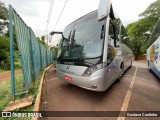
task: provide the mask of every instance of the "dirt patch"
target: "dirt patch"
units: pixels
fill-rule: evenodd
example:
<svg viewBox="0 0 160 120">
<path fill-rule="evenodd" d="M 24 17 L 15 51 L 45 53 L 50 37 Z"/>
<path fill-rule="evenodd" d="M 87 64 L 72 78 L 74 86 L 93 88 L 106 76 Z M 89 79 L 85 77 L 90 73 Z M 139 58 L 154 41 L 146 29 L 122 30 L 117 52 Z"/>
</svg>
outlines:
<svg viewBox="0 0 160 120">
<path fill-rule="evenodd" d="M 0 83 L 5 80 L 11 79 L 10 78 L 10 76 L 11 72 L 9 70 L 8 72 L 2 73 L 0 73 Z M 15 70 L 15 76 L 21 73 L 21 70 L 19 69 L 17 70 Z"/>
<path fill-rule="evenodd" d="M 32 95 L 31 97 L 30 95 L 29 97 L 18 100 L 14 101 L 11 101 L 4 110 L 5 111 L 12 111 L 17 109 L 26 107 L 32 105 L 33 99 Z"/>
</svg>

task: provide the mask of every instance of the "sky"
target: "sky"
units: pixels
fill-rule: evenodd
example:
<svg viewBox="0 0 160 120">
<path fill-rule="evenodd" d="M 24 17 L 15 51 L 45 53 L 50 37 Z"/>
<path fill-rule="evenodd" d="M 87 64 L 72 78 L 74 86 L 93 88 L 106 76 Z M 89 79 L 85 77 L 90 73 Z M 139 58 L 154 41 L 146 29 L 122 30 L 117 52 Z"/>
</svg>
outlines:
<svg viewBox="0 0 160 120">
<path fill-rule="evenodd" d="M 31 27 L 36 35 L 37 36 L 41 36 L 46 34 L 46 30 L 48 14 L 49 8 L 51 1 L 54 1 L 49 22 L 48 29 L 47 28 L 48 33 L 54 29 L 52 28 L 54 28 L 58 18 L 64 5 L 66 0 L 0 0 L 0 1 L 4 2 L 8 7 L 8 4 L 12 5 L 14 9 L 15 9 L 25 22 L 27 25 Z M 82 16 L 97 9 L 98 9 L 99 1 L 101 0 L 68 0 L 61 17 L 55 29 L 55 31 L 63 31 L 64 27 L 66 26 L 73 21 Z M 121 19 L 124 25 L 126 26 L 126 25 L 135 21 L 138 20 L 139 16 L 138 15 L 144 11 L 150 4 L 151 3 L 155 1 L 156 0 L 112 0 L 114 9 Z"/>
</svg>

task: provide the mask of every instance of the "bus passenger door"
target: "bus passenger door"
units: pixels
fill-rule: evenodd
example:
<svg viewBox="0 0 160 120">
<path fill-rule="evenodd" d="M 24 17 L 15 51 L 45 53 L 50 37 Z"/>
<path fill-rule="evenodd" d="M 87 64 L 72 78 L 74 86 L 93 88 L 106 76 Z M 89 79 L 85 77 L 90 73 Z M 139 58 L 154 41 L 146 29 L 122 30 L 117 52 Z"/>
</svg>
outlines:
<svg viewBox="0 0 160 120">
<path fill-rule="evenodd" d="M 117 70 L 118 63 L 116 55 L 117 52 L 115 44 L 116 36 L 116 29 L 114 25 L 110 19 L 109 28 L 108 40 L 108 44 L 107 49 L 108 47 L 107 54 L 107 75 L 106 79 L 108 79 L 105 81 L 108 81 L 108 84 L 112 84 L 117 77 L 118 75 L 118 68 Z"/>
<path fill-rule="evenodd" d="M 107 65 L 107 78 L 109 83 L 115 82 L 114 81 L 116 78 L 118 73 L 117 68 L 118 63 L 117 59 L 115 55 L 116 55 L 116 52 L 114 47 L 108 46 L 107 62 L 108 67 Z"/>
</svg>

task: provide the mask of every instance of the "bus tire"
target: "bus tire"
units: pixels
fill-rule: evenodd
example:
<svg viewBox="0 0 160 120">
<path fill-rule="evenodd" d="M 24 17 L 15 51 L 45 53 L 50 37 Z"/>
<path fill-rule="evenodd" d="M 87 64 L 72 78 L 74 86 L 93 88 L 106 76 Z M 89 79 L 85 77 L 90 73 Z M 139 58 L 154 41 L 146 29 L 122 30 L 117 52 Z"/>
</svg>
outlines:
<svg viewBox="0 0 160 120">
<path fill-rule="evenodd" d="M 132 59 L 131 61 L 131 65 L 128 67 L 131 68 L 132 66 Z"/>
<path fill-rule="evenodd" d="M 151 72 L 152 72 L 150 66 L 150 61 L 148 61 L 148 71 Z"/>
<path fill-rule="evenodd" d="M 120 82 L 121 79 L 123 75 L 124 71 L 124 64 L 122 62 L 119 69 L 119 76 L 117 80 L 115 81 Z"/>
</svg>

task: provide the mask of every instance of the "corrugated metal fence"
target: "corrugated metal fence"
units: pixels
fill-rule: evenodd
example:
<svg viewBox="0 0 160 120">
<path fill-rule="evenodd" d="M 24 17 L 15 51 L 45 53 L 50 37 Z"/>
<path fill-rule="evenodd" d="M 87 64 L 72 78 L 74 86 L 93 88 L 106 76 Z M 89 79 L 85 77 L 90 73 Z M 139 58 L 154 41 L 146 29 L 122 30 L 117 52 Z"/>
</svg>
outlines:
<svg viewBox="0 0 160 120">
<path fill-rule="evenodd" d="M 9 26 L 10 34 L 10 54 L 11 66 L 11 70 L 12 76 L 11 74 L 12 84 L 12 93 L 13 97 L 15 95 L 14 84 L 14 56 L 13 43 L 15 42 L 13 39 L 13 30 L 15 30 L 16 34 L 16 38 L 20 55 L 20 59 L 21 63 L 23 78 L 23 82 L 27 90 L 30 88 L 31 82 L 35 80 L 39 75 L 40 71 L 45 68 L 53 62 L 53 58 L 55 53 L 54 51 L 51 51 L 37 39 L 34 33 L 30 27 L 28 27 L 22 19 L 12 7 L 13 6 L 9 6 L 9 10 L 10 28 Z"/>
</svg>

